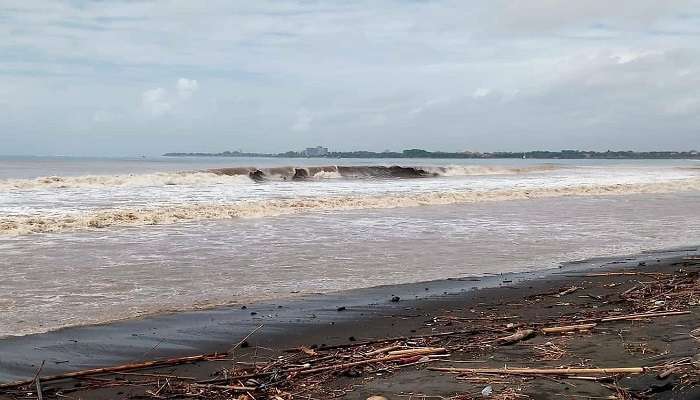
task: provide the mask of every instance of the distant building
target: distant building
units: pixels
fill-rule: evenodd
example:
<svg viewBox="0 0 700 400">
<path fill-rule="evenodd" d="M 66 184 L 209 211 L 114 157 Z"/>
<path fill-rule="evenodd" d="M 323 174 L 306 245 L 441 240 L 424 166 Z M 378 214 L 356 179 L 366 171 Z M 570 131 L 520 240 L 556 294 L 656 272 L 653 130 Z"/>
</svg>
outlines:
<svg viewBox="0 0 700 400">
<path fill-rule="evenodd" d="M 318 147 L 307 148 L 301 153 L 306 157 L 321 157 L 326 156 L 330 153 L 329 152 L 328 148 L 320 146 L 316 146 Z"/>
</svg>

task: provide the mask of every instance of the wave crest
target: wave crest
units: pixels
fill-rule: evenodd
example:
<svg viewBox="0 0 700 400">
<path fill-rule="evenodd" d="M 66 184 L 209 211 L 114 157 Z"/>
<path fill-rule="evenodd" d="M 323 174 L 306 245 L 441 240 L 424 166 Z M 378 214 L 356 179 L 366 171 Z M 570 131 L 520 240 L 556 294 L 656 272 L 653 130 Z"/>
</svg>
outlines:
<svg viewBox="0 0 700 400">
<path fill-rule="evenodd" d="M 280 167 L 264 168 L 244 167 L 222 168 L 203 171 L 167 172 L 146 174 L 63 176 L 50 176 L 33 179 L 8 179 L 0 180 L 0 190 L 33 190 L 79 188 L 161 186 L 172 185 L 205 185 L 230 184 L 269 181 L 284 181 L 338 179 L 371 179 L 414 178 L 449 176 L 469 176 L 503 174 L 523 174 L 552 171 L 562 167 L 551 164 L 522 167 L 494 166 L 426 166 L 422 167 L 402 166 L 328 166 L 306 167 Z"/>
</svg>

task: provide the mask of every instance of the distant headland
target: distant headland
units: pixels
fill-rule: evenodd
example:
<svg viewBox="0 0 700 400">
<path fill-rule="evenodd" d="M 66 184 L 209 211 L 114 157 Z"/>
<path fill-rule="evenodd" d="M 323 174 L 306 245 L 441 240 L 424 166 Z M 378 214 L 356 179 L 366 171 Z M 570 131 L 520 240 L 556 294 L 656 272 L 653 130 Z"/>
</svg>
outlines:
<svg viewBox="0 0 700 400">
<path fill-rule="evenodd" d="M 700 151 L 649 151 L 645 152 L 633 151 L 591 151 L 571 150 L 549 151 L 503 152 L 474 152 L 468 151 L 458 152 L 429 151 L 421 149 L 408 149 L 400 152 L 390 151 L 377 152 L 367 151 L 352 151 L 348 152 L 330 151 L 326 148 L 318 146 L 300 151 L 289 151 L 282 153 L 253 153 L 238 151 L 227 151 L 216 153 L 190 152 L 192 153 L 174 152 L 162 154 L 168 157 L 256 157 L 279 158 L 327 158 L 331 159 L 346 158 L 425 158 L 448 159 L 511 159 L 515 158 L 536 159 L 700 159 Z"/>
</svg>

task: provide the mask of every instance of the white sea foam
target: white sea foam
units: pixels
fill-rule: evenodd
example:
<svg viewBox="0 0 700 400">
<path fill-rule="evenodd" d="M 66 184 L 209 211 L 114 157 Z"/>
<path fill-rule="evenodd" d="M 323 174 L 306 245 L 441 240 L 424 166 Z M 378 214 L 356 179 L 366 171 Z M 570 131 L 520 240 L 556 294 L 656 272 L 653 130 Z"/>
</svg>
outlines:
<svg viewBox="0 0 700 400">
<path fill-rule="evenodd" d="M 521 167 L 497 166 L 469 165 L 454 165 L 438 167 L 421 167 L 427 171 L 442 176 L 470 176 L 493 175 L 510 175 L 525 174 L 554 171 L 564 168 L 554 164 L 543 164 Z"/>
<path fill-rule="evenodd" d="M 21 234 L 71 231 L 111 227 L 168 224 L 186 221 L 274 216 L 316 211 L 392 208 L 515 200 L 570 196 L 598 196 L 649 193 L 663 193 L 700 190 L 700 178 L 690 178 L 648 183 L 619 183 L 597 184 L 585 183 L 576 185 L 544 187 L 533 186 L 508 189 L 480 190 L 458 190 L 376 195 L 282 198 L 237 201 L 229 203 L 190 203 L 137 208 L 102 209 L 88 212 L 58 215 L 0 216 L 0 234 L 16 235 Z"/>
<path fill-rule="evenodd" d="M 208 172 L 188 172 L 164 173 L 123 175 L 105 175 L 61 176 L 51 176 L 32 179 L 10 179 L 0 180 L 0 191 L 15 190 L 55 189 L 78 188 L 123 187 L 182 185 L 227 184 L 246 182 L 251 182 L 247 176 L 236 175 L 232 176 L 226 175 L 220 175 Z"/>
</svg>

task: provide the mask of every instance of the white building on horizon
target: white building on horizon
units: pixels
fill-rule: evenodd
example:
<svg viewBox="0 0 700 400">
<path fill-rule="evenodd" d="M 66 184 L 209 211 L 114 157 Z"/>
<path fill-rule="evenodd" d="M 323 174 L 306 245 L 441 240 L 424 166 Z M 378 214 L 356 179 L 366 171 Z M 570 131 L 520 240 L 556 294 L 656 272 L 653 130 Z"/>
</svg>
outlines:
<svg viewBox="0 0 700 400">
<path fill-rule="evenodd" d="M 330 153 L 327 147 L 317 146 L 318 147 L 313 147 L 307 148 L 301 153 L 306 157 L 321 157 L 326 156 Z"/>
</svg>

